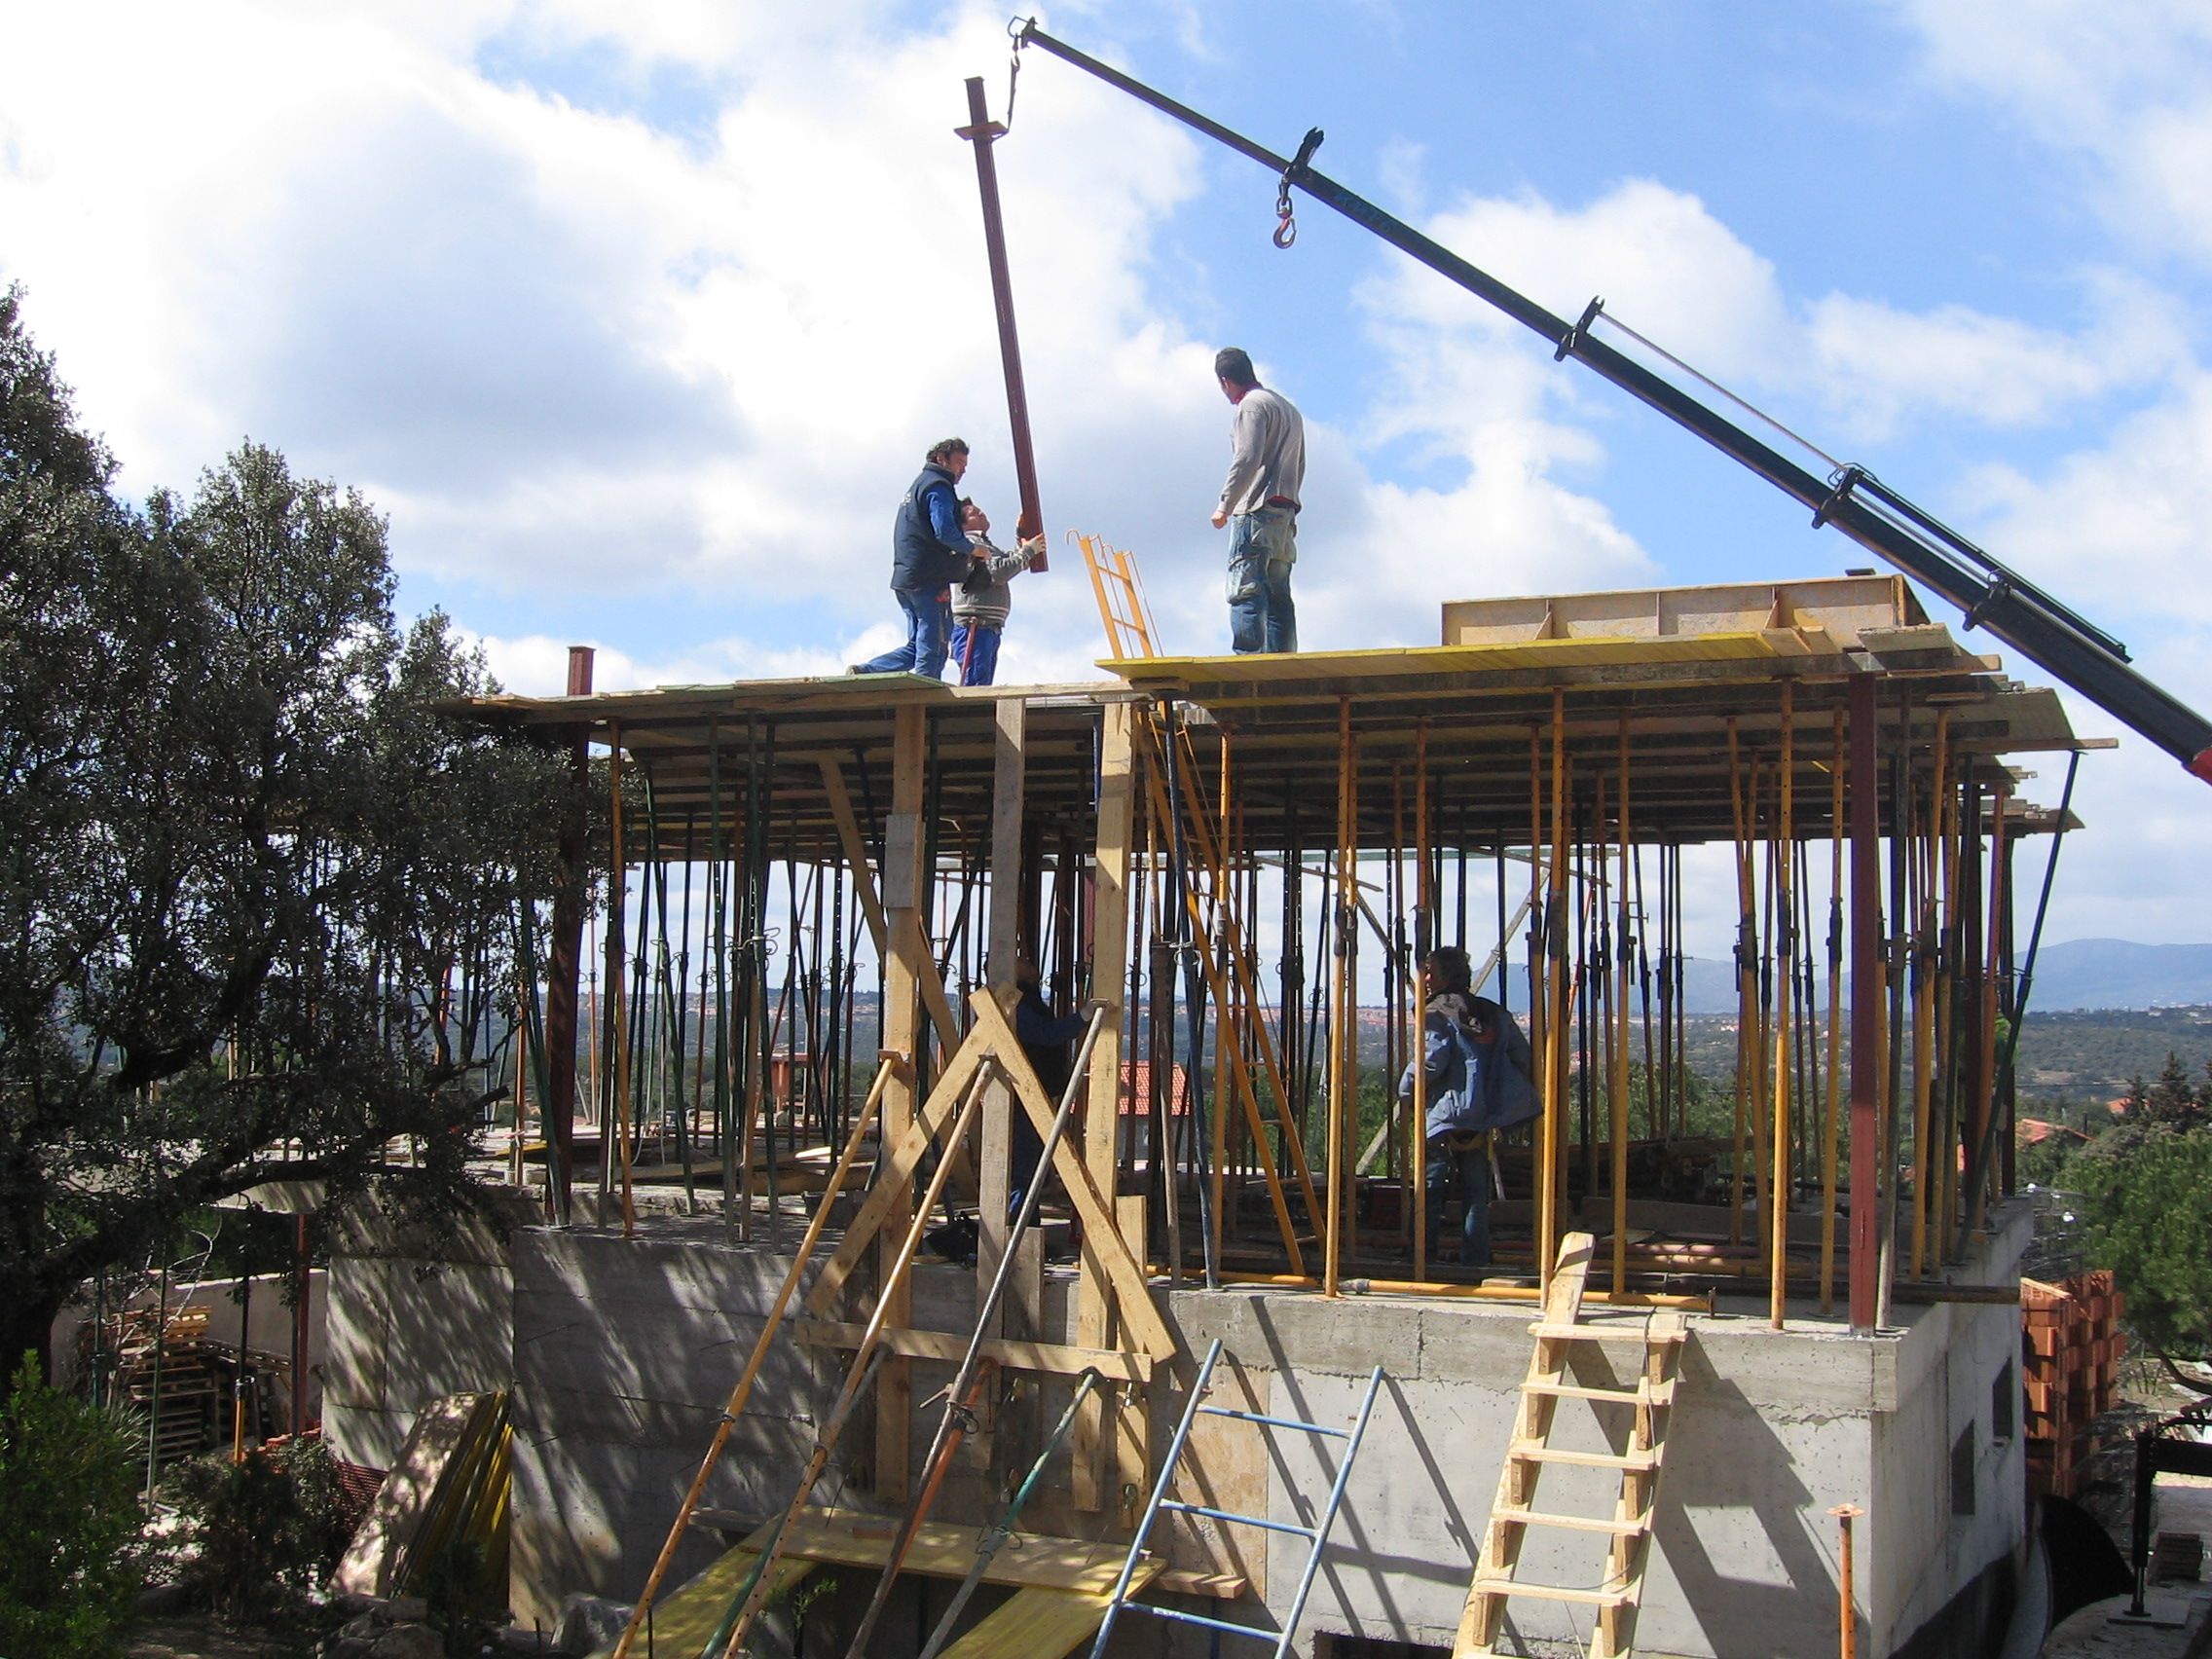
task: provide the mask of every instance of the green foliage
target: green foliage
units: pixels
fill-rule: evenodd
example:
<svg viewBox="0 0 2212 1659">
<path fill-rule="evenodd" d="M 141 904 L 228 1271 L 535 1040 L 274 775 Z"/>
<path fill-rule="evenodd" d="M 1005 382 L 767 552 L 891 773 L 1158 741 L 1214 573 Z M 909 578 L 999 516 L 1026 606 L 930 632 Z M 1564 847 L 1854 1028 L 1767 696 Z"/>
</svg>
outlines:
<svg viewBox="0 0 2212 1659">
<path fill-rule="evenodd" d="M 2089 1256 L 2094 1265 L 2112 1268 L 2128 1301 L 2128 1322 L 2141 1337 L 2167 1354 L 2195 1356 L 2212 1351 L 2212 1254 L 2205 1245 L 2212 1233 L 2212 1129 L 2175 1130 L 2156 1125 L 2121 1125 L 2072 1159 L 2068 1181 L 2082 1196 Z"/>
<path fill-rule="evenodd" d="M 0 1654 L 69 1654 L 91 1659 L 120 1652 L 141 1574 L 135 1545 L 141 1519 L 137 1490 L 139 1441 L 126 1419 L 50 1388 L 27 1357 L 18 1370 L 0 1417 L 0 1493 L 5 1493 L 4 1524 L 0 1524 Z"/>
<path fill-rule="evenodd" d="M 38 1350 L 60 1302 L 98 1272 L 168 1257 L 190 1213 L 267 1179 L 272 1147 L 291 1145 L 285 1176 L 323 1180 L 338 1200 L 375 1182 L 406 1212 L 434 1215 L 469 1202 L 464 1139 L 509 1068 L 478 1036 L 509 1030 L 515 909 L 549 893 L 551 851 L 536 827 L 558 820 L 567 784 L 559 756 L 451 722 L 440 705 L 493 688 L 480 655 L 436 612 L 404 629 L 394 617 L 385 521 L 355 493 L 292 475 L 280 454 L 250 442 L 203 478 L 188 504 L 160 493 L 137 514 L 109 498 L 112 461 L 74 423 L 67 392 L 22 330 L 16 292 L 0 300 L 0 1357 Z M 387 1167 L 386 1143 L 404 1135 L 424 1149 L 420 1165 Z"/>
<path fill-rule="evenodd" d="M 332 1459 L 317 1441 L 294 1441 L 274 1452 L 256 1451 L 235 1464 L 227 1454 L 194 1460 L 171 1470 L 164 1485 L 183 1523 L 177 1577 L 198 1604 L 233 1619 L 273 1623 L 295 1618 L 335 1567 L 350 1534 Z"/>
</svg>

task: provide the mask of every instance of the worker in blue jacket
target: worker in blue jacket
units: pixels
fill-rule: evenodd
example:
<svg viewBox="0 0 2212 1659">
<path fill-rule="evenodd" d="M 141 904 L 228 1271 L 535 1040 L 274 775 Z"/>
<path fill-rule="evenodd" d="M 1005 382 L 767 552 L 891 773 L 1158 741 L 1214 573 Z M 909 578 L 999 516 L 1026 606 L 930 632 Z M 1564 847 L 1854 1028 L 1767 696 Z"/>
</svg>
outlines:
<svg viewBox="0 0 2212 1659">
<path fill-rule="evenodd" d="M 1491 1155 L 1492 1133 L 1534 1119 L 1541 1109 L 1531 1080 L 1532 1057 L 1526 1038 L 1504 1007 L 1472 992 L 1470 960 L 1464 950 L 1447 945 L 1430 951 L 1421 966 L 1426 999 L 1423 1026 L 1427 1111 L 1424 1124 L 1427 1251 L 1435 1256 L 1444 1206 L 1456 1189 L 1462 1202 L 1460 1266 L 1479 1272 L 1489 1269 L 1491 1248 L 1487 1214 L 1495 1180 Z M 1414 1068 L 1409 1062 L 1398 1088 L 1399 1100 L 1410 1104 L 1414 1095 Z"/>
<path fill-rule="evenodd" d="M 857 674 L 910 672 L 940 679 L 949 646 L 951 584 L 963 577 L 974 565 L 975 551 L 962 524 L 956 486 L 968 467 L 969 445 L 956 436 L 931 447 L 922 469 L 903 498 L 895 520 L 892 587 L 908 623 L 906 642 L 848 671 Z"/>
</svg>

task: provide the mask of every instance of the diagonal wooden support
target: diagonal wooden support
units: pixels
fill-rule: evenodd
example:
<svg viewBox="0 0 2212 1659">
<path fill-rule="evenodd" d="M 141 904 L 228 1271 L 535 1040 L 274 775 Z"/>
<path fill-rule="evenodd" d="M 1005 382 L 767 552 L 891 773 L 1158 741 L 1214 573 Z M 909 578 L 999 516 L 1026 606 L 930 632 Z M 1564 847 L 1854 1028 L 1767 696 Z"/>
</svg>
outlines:
<svg viewBox="0 0 2212 1659">
<path fill-rule="evenodd" d="M 824 790 L 835 821 L 844 860 L 878 957 L 887 957 L 891 941 L 892 919 L 886 914 L 839 762 L 826 756 L 820 762 Z M 924 1002 L 940 1045 L 948 1052 L 958 1045 L 959 1033 L 942 980 L 936 972 L 932 954 L 925 945 L 917 953 L 917 975 Z"/>
<path fill-rule="evenodd" d="M 1169 1359 L 1177 1352 L 1174 1341 L 1150 1298 L 1146 1277 L 1118 1228 L 1113 1207 L 1101 1192 L 1078 1147 L 1065 1138 L 1054 1153 L 1053 1165 L 1083 1225 L 1083 1253 L 1110 1282 L 1117 1300 L 1117 1313 L 1137 1346 L 1156 1359 Z M 971 1042 L 984 1035 L 1002 1073 L 1042 1137 L 1049 1134 L 1056 1109 L 1021 1051 L 1008 1018 L 988 993 L 977 992 L 971 999 Z"/>
</svg>

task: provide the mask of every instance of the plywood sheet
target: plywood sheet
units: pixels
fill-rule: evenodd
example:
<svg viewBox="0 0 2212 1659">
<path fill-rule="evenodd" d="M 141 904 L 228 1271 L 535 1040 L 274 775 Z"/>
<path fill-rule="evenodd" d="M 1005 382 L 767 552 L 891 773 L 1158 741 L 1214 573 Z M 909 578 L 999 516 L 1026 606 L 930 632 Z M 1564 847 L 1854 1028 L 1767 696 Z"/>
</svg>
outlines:
<svg viewBox="0 0 2212 1659">
<path fill-rule="evenodd" d="M 696 1655 L 729 1611 L 758 1553 L 742 1545 L 732 1549 L 676 1591 L 656 1601 L 651 1612 L 652 1645 L 657 1650 Z M 813 1560 L 785 1555 L 771 1573 L 770 1604 L 806 1576 L 817 1565 Z M 611 1643 L 592 1654 L 592 1659 L 608 1659 L 615 1645 Z M 632 1646 L 641 1655 L 646 1651 L 643 1634 Z"/>
<path fill-rule="evenodd" d="M 1126 1545 L 1017 1534 L 1002 1547 L 983 1575 L 983 1583 L 1109 1594 L 1126 1558 Z M 784 1554 L 824 1564 L 881 1568 L 887 1562 L 900 1526 L 896 1517 L 838 1510 L 805 1510 L 791 1523 Z M 903 1571 L 961 1580 L 973 1567 L 982 1530 L 926 1521 L 906 1556 Z M 1144 1585 L 1160 1570 L 1161 1563 L 1148 1556 L 1132 1580 L 1132 1587 Z M 747 1538 L 745 1548 L 764 1548 L 772 1522 Z"/>
<path fill-rule="evenodd" d="M 1060 1659 L 1092 1637 L 1103 1618 L 1111 1599 L 1111 1587 L 1104 1591 L 1075 1591 L 1025 1587 L 944 1650 L 943 1659 Z"/>
</svg>

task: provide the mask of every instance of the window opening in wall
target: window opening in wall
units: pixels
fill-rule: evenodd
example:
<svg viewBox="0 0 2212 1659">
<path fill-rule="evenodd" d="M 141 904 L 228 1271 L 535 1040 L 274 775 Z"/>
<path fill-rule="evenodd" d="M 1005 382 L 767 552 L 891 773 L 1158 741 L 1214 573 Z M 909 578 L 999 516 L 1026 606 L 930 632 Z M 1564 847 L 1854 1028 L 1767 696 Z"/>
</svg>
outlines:
<svg viewBox="0 0 2212 1659">
<path fill-rule="evenodd" d="M 1449 1659 L 1451 1647 L 1386 1639 L 1376 1639 L 1330 1633 L 1319 1633 L 1315 1659 Z"/>
<path fill-rule="evenodd" d="M 1953 1516 L 1971 1516 L 1975 1513 L 1975 1465 L 1976 1461 L 1975 1425 L 1969 1421 L 1953 1446 L 1950 1461 L 1951 1509 Z"/>
<path fill-rule="evenodd" d="M 1992 1406 L 1992 1436 L 1995 1441 L 2006 1441 L 2014 1437 L 2020 1388 L 2014 1363 L 2009 1358 L 1993 1385 Z"/>
</svg>

